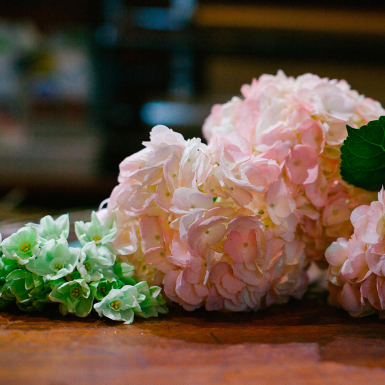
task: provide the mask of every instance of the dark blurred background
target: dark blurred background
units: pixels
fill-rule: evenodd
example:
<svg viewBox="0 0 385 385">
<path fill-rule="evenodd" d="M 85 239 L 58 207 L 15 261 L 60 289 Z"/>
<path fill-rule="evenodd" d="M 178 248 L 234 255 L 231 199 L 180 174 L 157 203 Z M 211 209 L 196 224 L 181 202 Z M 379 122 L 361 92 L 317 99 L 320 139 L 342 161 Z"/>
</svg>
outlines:
<svg viewBox="0 0 385 385">
<path fill-rule="evenodd" d="M 147 140 L 151 126 L 165 124 L 187 137 L 200 136 L 202 124 L 212 104 L 225 102 L 234 95 L 238 95 L 241 85 L 264 73 L 276 73 L 280 68 L 293 77 L 309 71 L 330 78 L 344 78 L 359 92 L 385 103 L 385 1 L 277 1 L 239 0 L 227 1 L 205 0 L 45 0 L 0 0 L 0 216 L 6 216 L 13 207 L 39 207 L 62 210 L 72 207 L 94 207 L 109 195 L 116 182 L 119 163 L 127 156 L 141 148 L 141 141 Z"/>
</svg>

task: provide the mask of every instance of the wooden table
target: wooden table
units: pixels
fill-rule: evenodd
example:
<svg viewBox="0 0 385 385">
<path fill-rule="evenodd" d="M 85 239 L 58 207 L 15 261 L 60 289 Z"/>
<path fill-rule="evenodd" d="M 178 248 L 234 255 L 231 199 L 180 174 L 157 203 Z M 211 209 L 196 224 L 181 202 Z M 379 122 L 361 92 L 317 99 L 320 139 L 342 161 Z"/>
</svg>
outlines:
<svg viewBox="0 0 385 385">
<path fill-rule="evenodd" d="M 133 325 L 125 325 L 91 316 L 85 319 L 80 319 L 70 316 L 62 317 L 54 310 L 40 314 L 24 314 L 17 310 L 0 313 L 0 385 L 48 384 L 53 385 L 91 384 L 95 385 L 136 384 L 297 384 L 385 384 L 385 321 L 381 321 L 375 316 L 355 320 L 341 310 L 330 307 L 326 302 L 326 295 L 310 295 L 302 302 L 292 300 L 289 304 L 273 307 L 255 314 L 228 314 L 201 310 L 190 313 L 178 308 L 171 309 L 170 315 L 148 320 L 136 319 Z"/>
</svg>

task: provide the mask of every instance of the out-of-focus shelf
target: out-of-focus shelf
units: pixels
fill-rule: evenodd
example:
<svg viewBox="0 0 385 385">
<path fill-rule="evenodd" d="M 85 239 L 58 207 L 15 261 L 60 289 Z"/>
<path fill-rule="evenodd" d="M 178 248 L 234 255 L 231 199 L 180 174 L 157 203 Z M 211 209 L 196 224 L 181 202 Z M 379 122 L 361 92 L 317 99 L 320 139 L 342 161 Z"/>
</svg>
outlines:
<svg viewBox="0 0 385 385">
<path fill-rule="evenodd" d="M 329 9 L 325 7 L 285 7 L 254 5 L 243 5 L 203 4 L 198 7 L 194 19 L 194 24 L 200 27 L 239 28 L 253 28 L 271 30 L 277 30 L 311 32 L 324 32 L 330 34 L 338 33 L 358 35 L 366 35 L 385 36 L 385 12 L 379 12 L 363 10 Z"/>
<path fill-rule="evenodd" d="M 351 62 L 372 63 L 383 64 L 383 57 L 382 53 L 385 49 L 385 40 L 382 35 L 339 33 L 318 30 L 308 31 L 297 29 L 290 30 L 262 28 L 255 28 L 248 30 L 244 28 L 209 27 L 205 26 L 199 27 L 194 26 L 190 29 L 174 34 L 168 31 L 152 31 L 136 29 L 127 31 L 119 35 L 114 43 L 108 46 L 100 46 L 105 53 L 117 50 L 140 50 L 145 49 L 154 52 L 164 51 L 177 52 L 183 52 L 189 50 L 198 54 L 208 55 L 217 54 L 230 54 L 246 56 L 256 55 L 266 57 L 320 59 L 336 60 L 347 63 Z"/>
</svg>

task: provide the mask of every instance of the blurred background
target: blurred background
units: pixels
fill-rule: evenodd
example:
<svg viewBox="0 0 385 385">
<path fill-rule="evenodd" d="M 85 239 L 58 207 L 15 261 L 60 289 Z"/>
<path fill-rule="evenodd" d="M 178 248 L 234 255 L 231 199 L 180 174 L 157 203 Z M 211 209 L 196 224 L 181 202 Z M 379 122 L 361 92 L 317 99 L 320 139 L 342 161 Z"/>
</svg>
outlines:
<svg viewBox="0 0 385 385">
<path fill-rule="evenodd" d="M 222 103 L 239 94 L 241 85 L 264 73 L 274 74 L 281 68 L 288 75 L 297 76 L 306 72 L 312 72 L 324 77 L 345 79 L 359 92 L 385 103 L 385 2 L 372 0 L 367 2 L 350 0 L 339 1 L 279 0 L 237 0 L 229 1 L 207 0 L 0 0 L 0 221 L 8 220 L 13 212 L 39 208 L 43 211 L 58 212 L 69 209 L 97 207 L 98 203 L 107 197 L 116 183 L 119 163 L 127 156 L 140 149 L 142 140 L 147 140 L 151 126 L 165 124 L 187 137 L 200 136 L 202 124 L 213 103 Z"/>
</svg>

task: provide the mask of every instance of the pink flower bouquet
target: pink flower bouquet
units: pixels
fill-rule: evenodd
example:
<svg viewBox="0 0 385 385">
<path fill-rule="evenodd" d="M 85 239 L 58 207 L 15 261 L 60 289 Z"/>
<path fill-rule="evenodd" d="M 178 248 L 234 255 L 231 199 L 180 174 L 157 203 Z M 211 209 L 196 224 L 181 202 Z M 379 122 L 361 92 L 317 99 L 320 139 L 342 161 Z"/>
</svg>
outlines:
<svg viewBox="0 0 385 385">
<path fill-rule="evenodd" d="M 328 276 L 330 293 L 329 302 L 334 305 L 346 309 L 352 316 L 362 316 L 378 312 L 381 318 L 385 318 L 385 192 L 383 188 L 378 194 L 378 201 L 371 202 L 370 206 L 366 205 L 358 207 L 352 212 L 351 219 L 354 228 L 354 232 L 350 239 L 339 238 L 329 246 L 326 252 L 326 257 L 329 264 Z"/>
<path fill-rule="evenodd" d="M 327 254 L 334 285 L 340 290 L 361 290 L 350 283 L 358 274 L 363 283 L 374 279 L 365 275 L 365 270 L 358 267 L 345 275 L 337 270 L 344 262 L 341 257 L 331 257 L 334 248 L 346 248 L 348 243 L 340 238 L 348 238 L 353 231 L 349 218 L 353 209 L 374 200 L 373 194 L 344 182 L 340 175 L 340 148 L 347 134 L 346 124 L 356 129 L 385 113 L 380 104 L 353 91 L 345 81 L 323 79 L 308 73 L 295 79 L 278 72 L 277 76 L 265 75 L 240 89 L 244 98 L 235 97 L 224 105 L 214 105 L 202 128 L 208 145 L 197 139 L 186 140 L 179 134 L 163 126 L 154 127 L 144 149 L 124 160 L 120 166 L 119 185 L 113 190 L 106 209 L 99 211 L 100 218 L 115 213 L 117 232 L 113 245 L 118 252 L 118 260 L 132 263 L 135 268 L 135 279 L 147 281 L 151 285 L 163 285 L 165 295 L 189 311 L 203 306 L 208 310 L 254 311 L 272 304 L 285 302 L 292 296 L 300 298 L 306 289 L 308 278 L 306 271 L 311 260 L 325 266 L 325 249 L 338 238 Z M 367 297 L 372 295 L 373 283 L 363 286 Z M 360 234 L 372 234 L 360 223 Z M 377 246 L 373 246 L 372 254 L 376 255 Z M 363 311 L 355 306 L 350 311 Z M 355 243 L 367 242 L 366 238 Z"/>
</svg>

